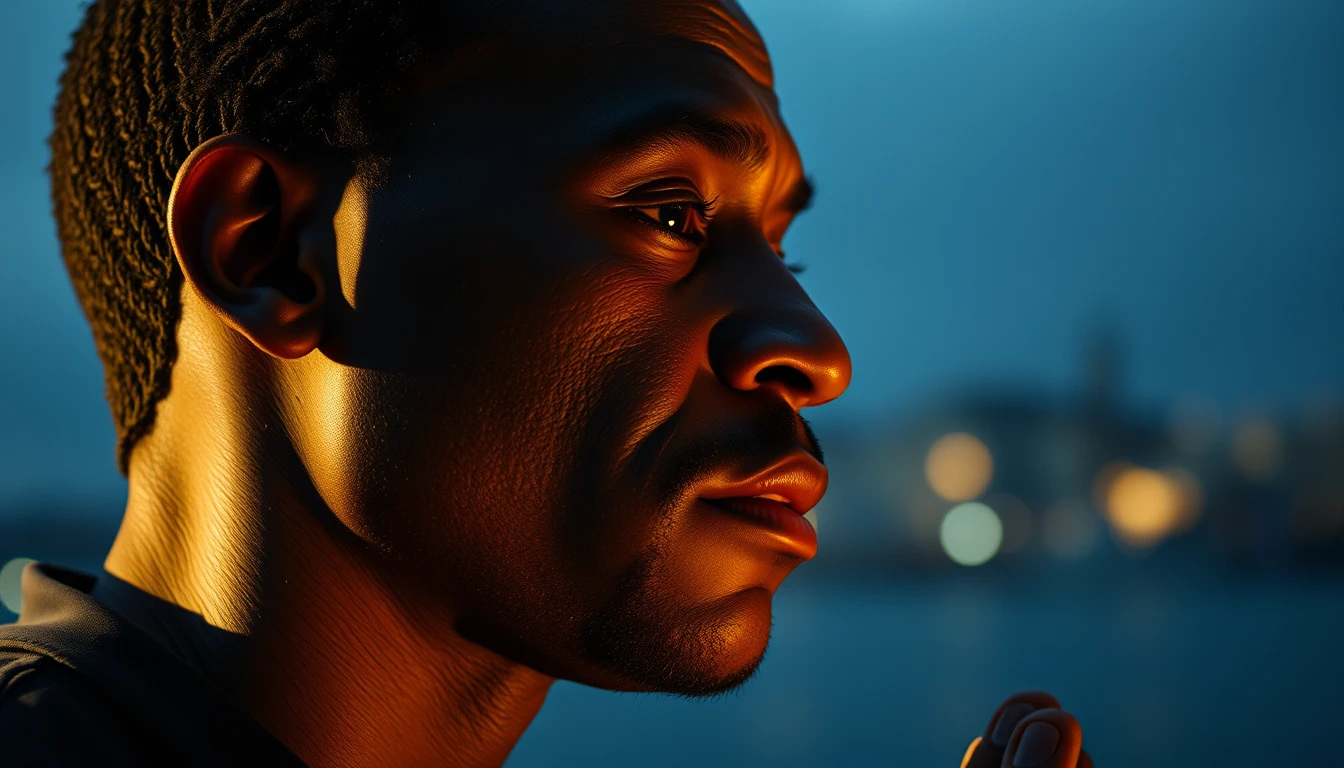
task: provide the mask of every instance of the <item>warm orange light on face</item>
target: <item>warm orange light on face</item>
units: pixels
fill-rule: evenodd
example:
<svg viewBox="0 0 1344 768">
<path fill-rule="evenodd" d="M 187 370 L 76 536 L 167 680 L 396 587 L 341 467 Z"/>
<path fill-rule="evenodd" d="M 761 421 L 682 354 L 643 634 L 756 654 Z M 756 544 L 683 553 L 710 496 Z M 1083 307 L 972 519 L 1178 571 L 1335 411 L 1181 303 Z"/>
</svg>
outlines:
<svg viewBox="0 0 1344 768">
<path fill-rule="evenodd" d="M 952 433 L 944 436 L 933 444 L 926 459 L 925 474 L 930 488 L 943 499 L 952 502 L 966 501 L 977 497 L 983 493 L 988 486 L 993 474 L 993 462 L 990 452 L 983 442 L 974 436 L 966 433 Z"/>
</svg>

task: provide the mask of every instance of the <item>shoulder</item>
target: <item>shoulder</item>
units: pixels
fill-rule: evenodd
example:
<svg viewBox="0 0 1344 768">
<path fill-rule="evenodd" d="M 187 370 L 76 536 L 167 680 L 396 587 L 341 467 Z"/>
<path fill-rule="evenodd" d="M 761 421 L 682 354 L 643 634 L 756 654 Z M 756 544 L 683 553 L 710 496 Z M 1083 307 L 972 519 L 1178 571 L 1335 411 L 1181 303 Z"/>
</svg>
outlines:
<svg viewBox="0 0 1344 768">
<path fill-rule="evenodd" d="M 0 702 L 4 701 L 5 693 L 13 683 L 21 678 L 34 672 L 41 666 L 45 657 L 37 654 L 23 651 L 0 648 Z"/>
<path fill-rule="evenodd" d="M 82 688 L 77 674 L 43 654 L 21 650 L 0 648 L 0 734 L 7 734 L 14 721 L 39 710 L 47 711 L 68 710 L 75 707 L 86 708 L 91 705 L 96 706 L 95 698 Z"/>
<path fill-rule="evenodd" d="M 73 765 L 96 761 L 153 761 L 154 756 L 145 752 L 148 741 L 137 735 L 138 729 L 115 704 L 100 693 L 81 675 L 47 656 L 20 650 L 0 648 L 0 741 L 6 759 L 17 759 L 17 764 L 38 766 L 49 765 Z"/>
</svg>

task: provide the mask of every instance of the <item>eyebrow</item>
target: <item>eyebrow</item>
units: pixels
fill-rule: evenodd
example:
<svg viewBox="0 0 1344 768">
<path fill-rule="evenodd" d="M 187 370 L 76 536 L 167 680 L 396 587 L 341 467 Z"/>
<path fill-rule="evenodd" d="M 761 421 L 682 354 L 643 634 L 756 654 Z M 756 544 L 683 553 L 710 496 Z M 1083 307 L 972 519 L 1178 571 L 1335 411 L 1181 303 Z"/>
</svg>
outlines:
<svg viewBox="0 0 1344 768">
<path fill-rule="evenodd" d="M 603 145 L 609 156 L 652 153 L 690 144 L 703 146 L 720 159 L 753 171 L 762 170 L 772 154 L 770 143 L 759 126 L 747 121 L 716 115 L 694 107 L 674 107 L 650 112 L 616 129 Z M 815 183 L 805 176 L 798 179 L 785 196 L 784 207 L 790 214 L 796 215 L 811 207 L 815 194 Z"/>
<path fill-rule="evenodd" d="M 661 109 L 643 116 L 618 128 L 604 145 L 607 151 L 615 155 L 654 152 L 688 144 L 698 144 L 726 162 L 756 171 L 764 167 L 771 155 L 771 146 L 763 131 L 754 123 L 707 113 L 699 109 Z"/>
</svg>

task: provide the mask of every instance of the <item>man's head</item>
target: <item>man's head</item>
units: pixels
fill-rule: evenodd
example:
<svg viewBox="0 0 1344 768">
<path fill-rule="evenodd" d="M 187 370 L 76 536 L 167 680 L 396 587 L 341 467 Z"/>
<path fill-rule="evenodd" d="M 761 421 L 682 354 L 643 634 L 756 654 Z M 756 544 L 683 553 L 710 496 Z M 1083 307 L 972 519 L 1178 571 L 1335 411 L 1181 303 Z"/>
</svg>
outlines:
<svg viewBox="0 0 1344 768">
<path fill-rule="evenodd" d="M 96 3 L 75 44 L 57 112 L 52 173 L 65 256 L 99 344 L 132 481 L 159 456 L 136 448 L 151 440 L 155 409 L 179 376 L 196 376 L 241 393 L 242 407 L 200 421 L 204 428 L 234 431 L 295 467 L 333 533 L 357 543 L 368 566 L 413 610 L 451 615 L 463 636 L 552 675 L 617 689 L 710 693 L 737 685 L 755 670 L 769 637 L 771 596 L 793 567 L 813 554 L 816 540 L 800 516 L 825 490 L 819 451 L 797 410 L 838 397 L 849 381 L 848 353 L 781 258 L 783 233 L 810 193 L 796 149 L 781 122 L 763 44 L 737 5 L 710 0 L 416 3 L 327 2 L 260 11 L 247 3 Z"/>
</svg>

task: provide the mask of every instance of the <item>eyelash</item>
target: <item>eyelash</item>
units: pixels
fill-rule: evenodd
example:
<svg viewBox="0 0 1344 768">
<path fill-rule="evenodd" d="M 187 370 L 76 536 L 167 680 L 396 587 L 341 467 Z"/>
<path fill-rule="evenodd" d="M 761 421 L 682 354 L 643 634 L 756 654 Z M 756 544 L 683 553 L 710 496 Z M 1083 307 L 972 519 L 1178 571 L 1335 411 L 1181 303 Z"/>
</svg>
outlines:
<svg viewBox="0 0 1344 768">
<path fill-rule="evenodd" d="M 698 220 L 698 228 L 703 229 L 712 221 L 717 200 L 688 199 L 664 201 L 649 205 L 625 207 L 626 213 L 639 222 L 659 232 L 675 238 L 689 245 L 700 246 L 704 241 L 703 234 L 698 233 L 693 236 L 686 233 L 678 232 L 642 212 L 644 210 L 675 207 L 684 207 L 695 212 L 695 216 Z"/>
<path fill-rule="evenodd" d="M 714 215 L 717 199 L 706 201 L 698 199 L 675 200 L 642 206 L 629 206 L 624 209 L 627 214 L 640 223 L 666 235 L 670 236 L 690 245 L 697 246 L 703 245 L 704 239 L 703 233 L 692 236 L 674 230 L 642 212 L 651 208 L 680 207 L 684 206 L 695 212 L 701 229 L 708 226 Z M 807 269 L 804 264 L 797 262 L 786 262 L 785 266 L 792 273 L 796 275 L 803 273 Z M 782 250 L 778 255 L 784 259 Z"/>
</svg>

